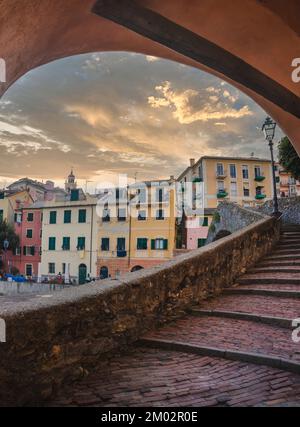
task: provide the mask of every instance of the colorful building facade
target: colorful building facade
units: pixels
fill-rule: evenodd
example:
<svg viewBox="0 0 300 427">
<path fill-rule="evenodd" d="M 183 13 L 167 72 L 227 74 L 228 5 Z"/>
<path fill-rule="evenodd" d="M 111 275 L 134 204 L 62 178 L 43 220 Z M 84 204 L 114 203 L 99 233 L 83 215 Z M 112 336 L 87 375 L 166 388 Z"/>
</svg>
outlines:
<svg viewBox="0 0 300 427">
<path fill-rule="evenodd" d="M 108 207 L 107 200 L 108 196 L 104 195 L 100 201 L 102 208 L 99 231 L 98 273 L 101 278 L 110 277 L 114 278 L 126 273 L 159 265 L 173 258 L 175 246 L 175 195 L 169 181 L 154 181 L 133 185 L 123 191 L 118 190 L 118 194 L 115 212 Z"/>
</svg>

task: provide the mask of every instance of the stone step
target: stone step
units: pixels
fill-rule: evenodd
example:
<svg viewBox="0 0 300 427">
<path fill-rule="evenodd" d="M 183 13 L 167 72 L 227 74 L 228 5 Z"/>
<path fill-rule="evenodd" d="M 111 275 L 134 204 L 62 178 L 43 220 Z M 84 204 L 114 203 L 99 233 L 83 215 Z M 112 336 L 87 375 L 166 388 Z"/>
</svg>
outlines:
<svg viewBox="0 0 300 427">
<path fill-rule="evenodd" d="M 269 273 L 299 273 L 300 275 L 300 264 L 299 262 L 299 266 L 293 266 L 293 264 L 285 266 L 284 264 L 283 266 L 276 264 L 264 267 L 262 266 L 252 269 L 247 272 L 247 274 Z"/>
<path fill-rule="evenodd" d="M 252 275 L 254 276 L 253 278 L 249 277 L 245 278 L 239 278 L 237 281 L 238 284 L 242 285 L 263 284 L 291 284 L 300 285 L 300 278 L 284 278 L 264 277 L 259 277 L 256 275 Z"/>
<path fill-rule="evenodd" d="M 300 247 L 300 241 L 296 241 L 298 242 L 289 242 L 279 243 L 276 247 L 276 248 L 281 250 L 294 249 L 299 249 Z"/>
<path fill-rule="evenodd" d="M 278 260 L 272 261 L 262 261 L 259 265 L 258 263 L 258 268 L 262 268 L 269 267 L 273 268 L 277 267 L 279 268 L 300 267 L 300 260 L 295 260 L 291 259 L 290 261 L 281 260 L 277 261 Z"/>
<path fill-rule="evenodd" d="M 217 348 L 201 345 L 194 345 L 184 342 L 167 340 L 142 338 L 138 342 L 139 345 L 149 348 L 160 349 L 179 352 L 196 354 L 201 356 L 214 357 L 254 364 L 267 366 L 298 374 L 300 373 L 300 364 L 299 362 L 274 356 L 270 356 L 267 354 L 250 352 L 244 352 L 236 350 L 227 350 L 221 347 Z"/>
<path fill-rule="evenodd" d="M 203 301 L 203 303 L 199 304 L 199 308 L 207 310 L 235 311 L 263 316 L 280 317 L 294 319 L 299 318 L 300 308 L 300 303 L 299 299 L 287 298 L 275 298 L 267 296 L 263 297 L 254 295 L 222 295 L 210 300 Z M 265 288 L 265 283 L 260 285 Z"/>
<path fill-rule="evenodd" d="M 299 261 L 300 259 L 300 255 L 297 255 L 293 254 L 292 256 L 288 254 L 280 255 L 276 255 L 272 254 L 264 258 L 264 261 L 268 262 L 269 261 L 288 261 L 295 260 Z"/>
<path fill-rule="evenodd" d="M 208 316 L 220 318 L 228 318 L 240 320 L 244 320 L 261 323 L 288 329 L 293 329 L 292 325 L 293 319 L 285 318 L 281 317 L 263 316 L 258 314 L 234 311 L 224 310 L 207 310 L 203 309 L 193 308 L 191 312 L 192 315 L 200 317 L 206 317 Z"/>
<path fill-rule="evenodd" d="M 242 287 L 231 288 L 224 290 L 224 294 L 231 295 L 248 295 L 253 294 L 251 295 L 266 296 L 278 297 L 287 298 L 295 298 L 300 299 L 300 291 L 286 290 L 265 289 L 263 288 L 258 289 L 244 286 L 240 286 Z M 299 288 L 300 290 L 300 285 Z"/>
<path fill-rule="evenodd" d="M 293 255 L 300 256 L 300 249 L 296 248 L 298 249 L 276 249 L 271 253 L 276 256 L 279 255 Z"/>
</svg>

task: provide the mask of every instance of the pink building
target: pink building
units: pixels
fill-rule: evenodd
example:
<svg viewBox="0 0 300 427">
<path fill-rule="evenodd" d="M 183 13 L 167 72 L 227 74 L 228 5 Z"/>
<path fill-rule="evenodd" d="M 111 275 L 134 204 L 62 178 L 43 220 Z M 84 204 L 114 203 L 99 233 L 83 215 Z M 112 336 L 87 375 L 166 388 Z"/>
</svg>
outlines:
<svg viewBox="0 0 300 427">
<path fill-rule="evenodd" d="M 20 236 L 20 246 L 12 257 L 12 265 L 18 269 L 21 274 L 27 277 L 38 277 L 38 266 L 41 260 L 41 244 L 42 222 L 42 211 L 38 209 L 30 209 L 29 205 L 28 207 L 24 207 L 15 211 L 15 232 Z"/>
</svg>

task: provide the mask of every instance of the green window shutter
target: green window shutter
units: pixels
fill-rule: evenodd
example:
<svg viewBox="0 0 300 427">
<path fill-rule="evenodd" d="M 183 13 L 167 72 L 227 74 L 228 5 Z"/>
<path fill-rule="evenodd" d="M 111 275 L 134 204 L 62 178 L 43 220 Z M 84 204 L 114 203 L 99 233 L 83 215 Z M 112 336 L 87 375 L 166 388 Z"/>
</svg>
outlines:
<svg viewBox="0 0 300 427">
<path fill-rule="evenodd" d="M 110 245 L 110 239 L 108 238 L 102 238 L 101 249 L 101 250 L 105 251 L 109 251 Z"/>
<path fill-rule="evenodd" d="M 168 241 L 166 238 L 164 241 L 164 250 L 168 250 Z"/>
<path fill-rule="evenodd" d="M 0 222 L 3 222 L 3 217 L 4 211 L 2 210 L 0 210 Z"/>
<path fill-rule="evenodd" d="M 203 224 L 204 227 L 207 227 L 208 225 L 208 217 L 204 217 Z"/>
<path fill-rule="evenodd" d="M 33 237 L 33 233 L 32 229 L 28 229 L 26 235 L 26 237 L 31 239 Z"/>
<path fill-rule="evenodd" d="M 23 246 L 23 255 L 26 256 L 26 246 Z"/>
<path fill-rule="evenodd" d="M 80 209 L 82 210 L 79 210 L 78 218 L 78 222 L 81 223 L 86 223 L 86 210 L 84 209 Z"/>
<path fill-rule="evenodd" d="M 138 238 L 137 241 L 137 250 L 147 250 L 148 246 L 148 239 L 146 238 Z"/>
<path fill-rule="evenodd" d="M 85 237 L 78 237 L 78 241 L 77 248 L 79 250 L 84 250 L 85 248 Z"/>
<path fill-rule="evenodd" d="M 70 250 L 70 237 L 63 237 L 63 242 L 62 249 L 65 250 Z"/>
<path fill-rule="evenodd" d="M 30 253 L 33 257 L 35 254 L 35 246 L 31 246 L 30 251 Z"/>
<path fill-rule="evenodd" d="M 152 239 L 151 242 L 151 250 L 155 250 L 155 244 L 156 240 L 154 239 Z"/>
<path fill-rule="evenodd" d="M 34 218 L 34 214 L 32 213 L 28 213 L 27 218 L 27 222 L 33 222 Z"/>
<path fill-rule="evenodd" d="M 50 214 L 50 224 L 56 224 L 57 218 L 57 212 L 55 211 L 51 211 Z"/>
<path fill-rule="evenodd" d="M 68 210 L 64 211 L 64 223 L 67 224 L 71 223 L 71 218 L 72 214 L 71 210 Z"/>
<path fill-rule="evenodd" d="M 54 237 L 49 237 L 49 250 L 55 250 L 56 248 L 56 238 Z"/>
<path fill-rule="evenodd" d="M 71 191 L 71 195 L 70 200 L 73 201 L 78 201 L 79 199 L 79 191 L 78 189 L 74 189 L 72 190 Z"/>
</svg>

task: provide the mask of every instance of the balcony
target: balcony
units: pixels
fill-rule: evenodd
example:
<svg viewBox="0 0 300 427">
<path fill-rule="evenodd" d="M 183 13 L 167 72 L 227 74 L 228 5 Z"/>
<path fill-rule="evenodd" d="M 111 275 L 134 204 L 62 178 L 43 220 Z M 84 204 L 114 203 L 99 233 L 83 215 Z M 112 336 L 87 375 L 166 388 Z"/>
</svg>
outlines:
<svg viewBox="0 0 300 427">
<path fill-rule="evenodd" d="M 127 251 L 123 250 L 117 250 L 117 257 L 120 258 L 125 258 L 127 255 Z"/>
<path fill-rule="evenodd" d="M 219 190 L 217 194 L 217 198 L 220 199 L 222 199 L 228 197 L 228 194 L 225 189 L 223 190 Z"/>
<path fill-rule="evenodd" d="M 255 181 L 258 182 L 262 182 L 267 178 L 265 176 L 259 175 L 257 176 L 255 176 Z"/>
<path fill-rule="evenodd" d="M 219 179 L 224 179 L 227 177 L 227 173 L 224 169 L 223 171 L 219 170 L 219 172 L 217 169 L 216 174 L 216 178 Z"/>
<path fill-rule="evenodd" d="M 254 197 L 258 200 L 262 200 L 266 198 L 266 195 L 264 194 L 258 194 Z"/>
</svg>

